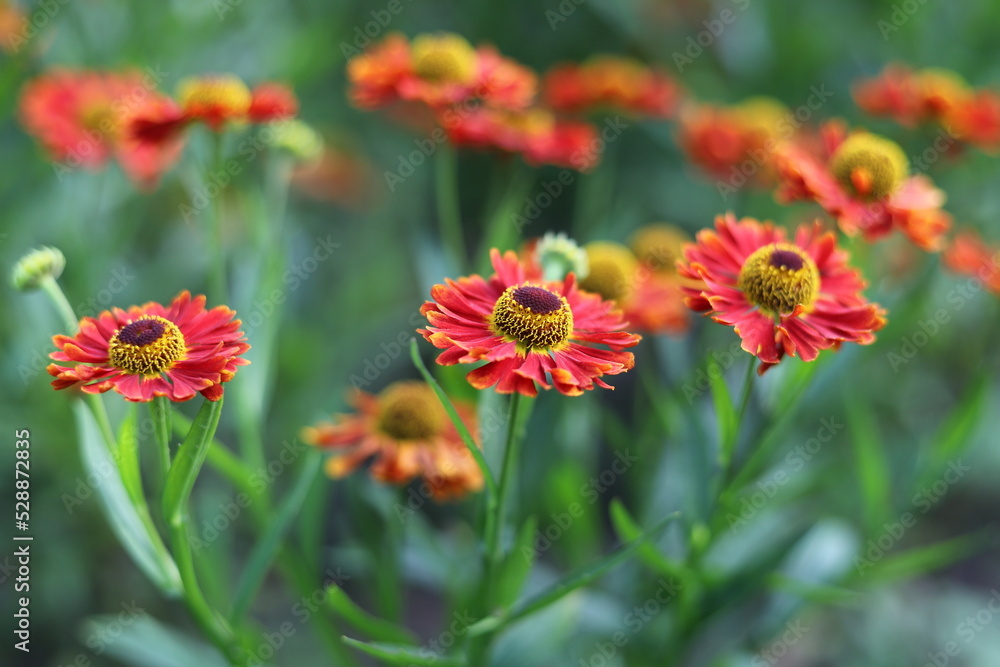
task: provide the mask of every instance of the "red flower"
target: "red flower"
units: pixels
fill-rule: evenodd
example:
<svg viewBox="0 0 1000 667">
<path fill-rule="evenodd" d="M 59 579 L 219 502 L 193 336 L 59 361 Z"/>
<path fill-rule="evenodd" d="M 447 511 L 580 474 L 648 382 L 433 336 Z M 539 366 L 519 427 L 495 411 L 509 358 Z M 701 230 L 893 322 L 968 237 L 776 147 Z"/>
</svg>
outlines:
<svg viewBox="0 0 1000 667">
<path fill-rule="evenodd" d="M 596 111 L 618 112 L 657 118 L 671 118 L 676 110 L 680 93 L 679 85 L 667 73 L 630 58 L 610 55 L 599 55 L 592 57 L 582 64 L 565 64 L 555 67 L 546 74 L 544 81 L 544 96 L 546 105 L 557 111 L 569 113 L 585 113 Z"/>
<path fill-rule="evenodd" d="M 338 454 L 328 460 L 326 470 L 331 477 L 340 478 L 354 471 L 367 460 L 374 459 L 369 472 L 375 480 L 401 485 L 420 475 L 428 486 L 433 497 L 439 499 L 456 498 L 481 489 L 483 484 L 481 471 L 430 387 L 422 382 L 405 381 L 392 384 L 377 396 L 358 390 L 350 401 L 357 409 L 357 414 L 340 416 L 335 423 L 324 422 L 303 430 L 303 441 Z M 463 402 L 453 402 L 461 418 L 471 433 L 476 431 L 475 408 Z"/>
<path fill-rule="evenodd" d="M 221 131 L 227 122 L 246 120 L 252 101 L 251 91 L 241 79 L 232 75 L 207 75 L 185 79 L 178 86 L 178 99 L 185 117 L 189 120 L 205 122 L 213 131 Z"/>
<path fill-rule="evenodd" d="M 579 291 L 572 273 L 562 282 L 542 282 L 534 280 L 512 251 L 502 255 L 495 249 L 490 253 L 495 273 L 488 281 L 476 275 L 434 286 L 431 293 L 433 300 L 425 303 L 421 309 L 431 325 L 418 331 L 434 345 L 444 350 L 436 360 L 443 365 L 487 361 L 485 365 L 470 372 L 467 377 L 474 388 L 483 389 L 496 385 L 498 392 L 537 396 L 537 384 L 546 389 L 553 387 L 567 395 L 579 395 L 597 385 L 611 389 L 600 377 L 625 372 L 634 366 L 633 354 L 621 350 L 639 343 L 640 337 L 621 330 L 625 324 L 619 311 L 598 296 Z M 604 345 L 611 349 L 596 348 L 588 344 Z"/>
<path fill-rule="evenodd" d="M 206 399 L 218 401 L 223 393 L 222 383 L 231 380 L 239 366 L 250 363 L 241 357 L 250 347 L 239 329 L 241 322 L 233 319 L 235 312 L 223 306 L 205 311 L 205 296 L 192 297 L 184 290 L 168 307 L 152 302 L 122 310 L 104 311 L 95 318 L 86 317 L 81 320 L 78 333 L 73 336 L 59 335 L 52 337 L 57 350 L 49 355 L 55 361 L 76 363 L 70 366 L 50 364 L 46 370 L 57 379 L 51 383 L 56 390 L 78 385 L 86 393 L 103 393 L 113 389 L 131 401 L 147 402 L 155 396 L 166 396 L 172 401 L 187 401 L 200 392 Z"/>
<path fill-rule="evenodd" d="M 1000 248 L 988 246 L 974 230 L 963 230 L 957 234 L 943 254 L 943 261 L 948 268 L 958 274 L 971 276 L 981 281 L 987 289 L 996 294 L 1000 294 Z"/>
<path fill-rule="evenodd" d="M 876 135 L 860 131 L 847 137 L 843 125 L 833 122 L 823 128 L 825 145 L 822 150 L 807 150 L 801 144 L 789 143 L 778 151 L 776 158 L 781 183 L 776 195 L 779 201 L 786 202 L 803 199 L 814 200 L 835 217 L 845 233 L 852 235 L 861 232 L 868 241 L 880 239 L 895 229 L 901 231 L 920 247 L 929 251 L 939 250 L 945 234 L 951 225 L 951 217 L 940 208 L 946 197 L 925 175 L 910 176 L 908 160 L 900 147 L 893 142 Z"/>
<path fill-rule="evenodd" d="M 961 77 L 952 71 L 933 68 L 914 71 L 904 64 L 895 63 L 887 66 L 878 76 L 858 82 L 853 88 L 852 93 L 859 108 L 873 115 L 890 117 L 908 128 L 927 121 L 945 122 L 950 113 L 965 105 L 972 95 L 972 91 Z"/>
<path fill-rule="evenodd" d="M 281 83 L 273 82 L 267 82 L 258 85 L 252 90 L 250 106 L 248 110 L 248 117 L 251 123 L 262 123 L 291 118 L 297 115 L 299 108 L 298 101 L 293 91 L 287 86 Z"/>
<path fill-rule="evenodd" d="M 716 229 L 699 231 L 696 243 L 685 247 L 685 259 L 678 267 L 681 275 L 699 283 L 685 288 L 689 308 L 710 316 L 716 321 L 733 327 L 742 340 L 742 348 L 760 359 L 759 374 L 778 363 L 786 353 L 812 362 L 823 349 L 838 348 L 845 341 L 869 344 L 875 340 L 874 332 L 884 327 L 884 310 L 862 298 L 861 291 L 866 285 L 859 272 L 847 266 L 847 254 L 837 248 L 834 234 L 823 231 L 820 223 L 800 226 L 791 242 L 782 229 L 748 218 L 737 221 L 731 213 L 716 219 Z"/>
<path fill-rule="evenodd" d="M 173 166 L 181 156 L 186 140 L 183 132 L 188 124 L 179 107 L 170 97 L 157 93 L 152 93 L 123 115 L 123 125 L 126 129 L 122 132 L 116 151 L 117 157 L 125 173 L 144 190 L 155 187 L 163 173 Z"/>
</svg>

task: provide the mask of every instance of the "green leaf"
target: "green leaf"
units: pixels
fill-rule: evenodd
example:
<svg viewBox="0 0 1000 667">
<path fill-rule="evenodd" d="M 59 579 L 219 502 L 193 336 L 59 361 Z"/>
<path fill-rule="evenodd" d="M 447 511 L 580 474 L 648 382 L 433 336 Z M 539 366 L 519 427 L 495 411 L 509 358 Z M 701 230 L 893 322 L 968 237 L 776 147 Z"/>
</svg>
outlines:
<svg viewBox="0 0 1000 667">
<path fill-rule="evenodd" d="M 628 559 L 639 547 L 661 531 L 669 522 L 679 517 L 679 512 L 669 515 L 630 543 L 622 545 L 595 563 L 568 574 L 541 593 L 515 606 L 504 620 L 505 625 L 520 619 L 548 606 L 576 590 L 588 585 Z"/>
<path fill-rule="evenodd" d="M 124 548 L 142 572 L 165 594 L 171 597 L 178 597 L 182 590 L 180 575 L 175 563 L 155 528 L 144 502 L 140 505 L 134 504 L 126 488 L 119 471 L 106 446 L 95 419 L 86 405 L 75 400 L 73 406 L 79 431 L 83 464 L 88 477 L 99 481 L 93 488 L 111 528 Z"/>
<path fill-rule="evenodd" d="M 854 393 L 845 391 L 844 398 L 853 447 L 855 463 L 861 488 L 865 525 L 869 535 L 879 534 L 887 511 L 891 508 L 890 477 L 889 469 L 882 446 L 878 427 L 871 406 L 859 400 Z"/>
<path fill-rule="evenodd" d="M 501 606 L 506 607 L 514 602 L 520 593 L 533 565 L 535 558 L 534 540 L 538 524 L 537 516 L 531 515 L 523 523 L 517 535 L 512 548 L 503 562 L 499 573 L 498 592 L 498 602 Z"/>
<path fill-rule="evenodd" d="M 129 601 L 123 604 L 123 611 L 113 615 L 88 617 L 80 626 L 79 635 L 81 643 L 100 637 L 114 637 L 114 641 L 102 642 L 107 650 L 106 654 L 126 664 L 136 667 L 176 667 L 180 665 L 196 665 L 200 667 L 227 667 L 228 663 L 216 648 L 179 630 L 160 623 L 144 610 L 134 609 Z M 123 614 L 128 612 L 134 614 L 123 620 Z M 79 664 L 92 664 L 87 661 Z"/>
<path fill-rule="evenodd" d="M 863 581 L 869 585 L 875 584 L 880 585 L 894 581 L 913 578 L 945 567 L 984 547 L 986 535 L 982 533 L 955 538 L 950 540 L 912 549 L 897 555 L 884 555 L 880 560 L 869 561 L 859 556 L 856 560 L 857 569 L 853 581 Z"/>
<path fill-rule="evenodd" d="M 114 455 L 117 460 L 123 484 L 134 505 L 138 506 L 146 504 L 142 483 L 138 452 L 139 448 L 136 425 L 137 421 L 137 405 L 133 403 L 128 406 L 126 414 L 119 429 L 116 451 Z"/>
<path fill-rule="evenodd" d="M 167 522 L 173 525 L 179 524 L 187 501 L 193 488 L 195 481 L 211 445 L 221 415 L 223 399 L 216 401 L 205 400 L 175 458 L 167 477 L 162 503 L 164 515 Z"/>
<path fill-rule="evenodd" d="M 932 460 L 925 474 L 925 484 L 934 480 L 929 478 L 940 474 L 940 469 L 946 467 L 948 462 L 958 457 L 968 444 L 970 435 L 978 424 L 978 418 L 984 406 L 989 386 L 985 373 L 967 392 L 957 404 L 955 409 L 939 429 L 932 440 L 931 453 Z"/>
<path fill-rule="evenodd" d="M 653 545 L 647 542 L 642 542 L 638 550 L 638 557 L 648 568 L 657 573 L 670 577 L 686 578 L 685 566 L 672 560 L 662 553 Z M 611 521 L 617 535 L 622 542 L 633 542 L 642 538 L 642 529 L 630 514 L 619 498 L 613 498 L 610 504 Z"/>
<path fill-rule="evenodd" d="M 482 452 L 473 439 L 466 426 L 460 418 L 451 401 L 427 369 L 420 356 L 417 341 L 413 338 L 410 345 L 411 358 L 414 364 L 425 380 L 432 388 L 445 409 L 450 419 L 455 426 L 463 442 L 475 459 L 484 477 L 488 493 L 495 498 L 497 494 L 497 486 L 495 480 Z"/>
<path fill-rule="evenodd" d="M 404 667 L 466 667 L 466 662 L 460 658 L 441 656 L 426 648 L 416 648 L 388 643 L 366 643 L 344 636 L 342 640 L 345 644 L 374 657 L 378 658 L 391 665 L 398 665 Z"/>
<path fill-rule="evenodd" d="M 796 595 L 804 601 L 821 604 L 849 604 L 858 602 L 862 596 L 859 592 L 842 587 L 805 582 L 777 573 L 773 573 L 766 578 L 766 583 L 771 589 Z"/>
<path fill-rule="evenodd" d="M 327 604 L 332 611 L 340 616 L 348 623 L 374 641 L 417 646 L 419 641 L 411 632 L 390 622 L 377 617 L 369 613 L 353 602 L 345 592 L 334 584 L 326 588 L 327 598 Z"/>
<path fill-rule="evenodd" d="M 314 449 L 307 452 L 305 462 L 299 475 L 274 517 L 252 550 L 246 566 L 238 582 L 230 617 L 237 627 L 249 610 L 250 606 L 266 575 L 305 499 L 321 467 L 321 454 Z"/>
<path fill-rule="evenodd" d="M 710 387 L 716 414 L 719 437 L 721 445 L 719 455 L 721 461 L 728 461 L 731 457 L 731 448 L 735 443 L 735 438 L 738 421 L 736 409 L 726 385 L 724 372 L 717 362 L 713 360 L 708 365 L 707 373 L 710 380 Z"/>
</svg>

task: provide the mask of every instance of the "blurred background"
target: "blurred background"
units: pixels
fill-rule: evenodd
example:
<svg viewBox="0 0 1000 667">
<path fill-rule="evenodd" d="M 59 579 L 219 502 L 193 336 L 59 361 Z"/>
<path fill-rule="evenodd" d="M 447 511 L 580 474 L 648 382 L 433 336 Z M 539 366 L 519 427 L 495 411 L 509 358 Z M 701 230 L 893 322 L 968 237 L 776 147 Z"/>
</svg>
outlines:
<svg viewBox="0 0 1000 667">
<path fill-rule="evenodd" d="M 432 169 L 425 164 L 391 192 L 385 179 L 419 138 L 383 114 L 358 111 L 347 103 L 344 65 L 386 3 L 309 0 L 265 4 L 238 0 L 172 0 L 155 3 L 52 0 L 18 5 L 37 29 L 17 53 L 0 54 L 0 140 L 5 158 L 0 186 L 0 262 L 6 271 L 33 246 L 57 245 L 68 259 L 61 283 L 80 316 L 206 288 L 202 230 L 180 208 L 209 151 L 205 135 L 196 133 L 180 164 L 150 193 L 138 193 L 118 169 L 57 171 L 17 121 L 18 93 L 26 81 L 52 66 L 153 69 L 166 92 L 192 73 L 233 72 L 247 81 L 278 80 L 291 84 L 301 101 L 300 117 L 320 131 L 335 156 L 328 172 L 292 189 L 285 222 L 286 263 L 304 272 L 281 286 L 281 305 L 261 302 L 238 288 L 258 268 L 245 240 L 252 191 L 264 188 L 268 155 L 248 163 L 237 188 L 226 189 L 228 242 L 236 249 L 233 302 L 249 329 L 280 305 L 281 324 L 267 396 L 265 445 L 269 461 L 297 439 L 300 428 L 344 409 L 351 385 L 377 392 L 393 380 L 417 377 L 404 346 L 431 285 L 453 274 L 437 238 Z M 740 572 L 700 623 L 678 664 L 811 666 L 1000 665 L 1000 620 L 998 559 L 991 535 L 1000 502 L 997 394 L 998 297 L 942 270 L 940 262 L 895 239 L 854 251 L 871 282 L 868 297 L 888 307 L 890 322 L 875 345 L 824 355 L 804 395 L 796 391 L 803 364 L 791 361 L 766 376 L 749 417 L 753 428 L 780 421 L 772 464 L 746 489 L 747 510 L 707 555 L 720 573 Z M 850 98 L 849 84 L 893 61 L 952 68 L 978 87 L 1000 83 L 996 35 L 1000 6 L 993 2 L 844 1 L 835 3 L 558 0 L 475 3 L 402 0 L 402 9 L 376 35 L 449 30 L 540 70 L 602 51 L 659 63 L 698 99 L 722 104 L 765 93 L 798 110 L 819 89 L 831 92 L 812 118 L 841 116 L 898 140 L 911 156 L 928 149 L 936 135 L 862 117 Z M 3 400 L 0 407 L 12 470 L 14 429 L 29 428 L 32 441 L 32 654 L 27 658 L 3 641 L 0 663 L 21 665 L 210 665 L 184 606 L 162 599 L 122 551 L 87 487 L 69 403 L 49 387 L 45 358 L 62 326 L 44 295 L 15 293 L 6 281 L 0 292 Z M 697 432 L 714 424 L 711 399 L 702 384 L 690 400 L 651 406 L 634 372 L 615 381 L 619 391 L 568 400 L 554 394 L 540 397 L 529 426 L 517 514 L 534 514 L 559 537 L 540 547 L 532 589 L 610 549 L 618 540 L 606 519 L 611 498 L 621 498 L 646 525 L 698 497 Z M 323 479 L 314 486 L 295 536 L 314 555 L 310 577 L 338 581 L 361 606 L 398 617 L 428 643 L 441 638 L 475 575 L 474 499 L 441 506 L 428 503 L 402 521 L 390 513 L 397 493 L 359 474 L 339 482 Z M 780 207 L 767 192 L 741 191 L 724 201 L 713 180 L 685 162 L 671 122 L 633 121 L 610 147 L 596 171 L 579 177 L 522 231 L 526 237 L 568 229 L 575 216 L 586 216 L 594 239 L 624 240 L 642 224 L 668 220 L 693 234 L 724 211 L 792 224 L 817 214 L 810 206 Z M 632 564 L 504 635 L 495 659 L 498 666 L 660 665 L 670 613 L 636 612 L 662 585 L 640 564 Z M 699 321 L 682 339 L 646 338 L 636 355 L 670 385 L 696 382 L 713 352 L 737 389 L 747 361 L 730 329 Z M 1000 241 L 1000 170 L 995 159 L 972 150 L 958 161 L 943 157 L 928 167 L 957 221 Z M 309 605 L 270 579 L 254 611 L 265 628 L 291 624 L 272 661 L 276 665 L 321 665 Z M 511 166 L 485 153 L 460 153 L 462 220 L 470 245 L 480 243 L 489 194 Z M 855 462 L 859 438 L 879 442 L 886 454 L 884 506 L 874 515 L 859 502 L 866 479 Z M 236 516 L 199 555 L 233 577 L 251 542 L 246 516 Z M 896 565 L 867 580 L 858 562 L 971 534 L 973 542 Z M 222 479 L 206 471 L 195 492 L 196 524 L 216 519 L 235 493 Z M 11 546 L 0 548 L 4 627 L 13 607 Z M 641 464 L 600 482 L 621 449 L 641 452 Z M 402 541 L 399 580 L 387 580 L 386 540 Z M 556 168 L 530 169 L 529 201 L 561 172 Z M 456 394 L 473 395 L 458 371 L 440 376 Z M 736 16 L 719 34 L 697 40 L 725 10 Z M 943 437 L 952 437 L 946 465 L 927 452 Z M 231 583 L 223 577 L 206 585 L 208 596 L 224 600 Z M 563 528 L 559 519 L 577 501 L 588 510 Z M 226 412 L 219 438 L 231 443 L 236 415 Z M 0 474 L 0 498 L 13 497 L 13 474 Z M 404 604 L 392 610 L 385 587 L 402 587 Z M 815 582 L 806 593 L 783 585 L 789 578 Z M 323 261 L 308 261 L 323 241 L 334 248 Z M 682 538 L 679 525 L 660 542 L 665 551 Z M 277 498 L 292 478 L 279 473 L 272 483 Z M 894 527 L 906 512 L 916 520 L 897 536 Z M 942 308 L 949 317 L 932 332 L 928 323 Z M 815 446 L 821 428 L 832 423 L 831 437 Z M 251 382 L 252 365 L 235 380 Z"/>
</svg>

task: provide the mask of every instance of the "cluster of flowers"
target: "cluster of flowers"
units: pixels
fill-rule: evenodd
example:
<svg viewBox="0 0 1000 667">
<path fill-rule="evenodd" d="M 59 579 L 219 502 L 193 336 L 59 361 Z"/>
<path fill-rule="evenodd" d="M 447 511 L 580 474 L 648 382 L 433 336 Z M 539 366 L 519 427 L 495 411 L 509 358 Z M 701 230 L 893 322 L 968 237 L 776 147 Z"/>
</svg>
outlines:
<svg viewBox="0 0 1000 667">
<path fill-rule="evenodd" d="M 417 35 L 412 41 L 399 34 L 391 34 L 347 63 L 353 104 L 366 110 L 394 106 L 408 122 L 423 124 L 429 114 L 433 123 L 444 130 L 450 142 L 458 146 L 520 154 L 530 165 L 550 164 L 581 170 L 592 168 L 601 156 L 594 148 L 599 138 L 595 126 L 575 116 L 599 110 L 662 118 L 673 114 L 678 93 L 677 85 L 665 74 L 628 58 L 596 57 L 582 65 L 559 65 L 545 76 L 540 96 L 538 74 L 488 46 L 474 47 L 461 36 L 445 33 Z"/>
<path fill-rule="evenodd" d="M 229 125 L 272 122 L 291 118 L 297 114 L 298 102 L 292 91 L 281 83 L 263 83 L 252 89 L 235 76 L 205 76 L 182 80 L 175 99 L 157 89 L 158 76 L 153 72 L 127 71 L 103 71 L 54 68 L 29 82 L 22 91 L 19 106 L 20 119 L 27 131 L 38 139 L 58 168 L 68 171 L 78 167 L 98 169 L 114 158 L 139 188 L 147 189 L 155 186 L 161 177 L 180 157 L 186 140 L 185 129 L 195 123 L 203 123 L 217 133 Z"/>
</svg>

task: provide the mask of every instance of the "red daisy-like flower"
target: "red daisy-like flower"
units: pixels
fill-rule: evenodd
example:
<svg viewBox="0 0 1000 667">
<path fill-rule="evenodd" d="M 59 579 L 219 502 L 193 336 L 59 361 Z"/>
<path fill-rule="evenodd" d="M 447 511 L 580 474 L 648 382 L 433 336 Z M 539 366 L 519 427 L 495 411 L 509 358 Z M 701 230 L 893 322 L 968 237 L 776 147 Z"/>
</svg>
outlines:
<svg viewBox="0 0 1000 667">
<path fill-rule="evenodd" d="M 181 155 L 186 142 L 184 131 L 187 123 L 178 105 L 168 96 L 151 92 L 141 103 L 123 113 L 123 124 L 125 128 L 117 143 L 116 156 L 124 171 L 141 189 L 150 189 L 156 186 L 161 176 L 177 162 Z"/>
<path fill-rule="evenodd" d="M 742 348 L 761 359 L 760 375 L 788 354 L 812 362 L 823 349 L 837 348 L 845 341 L 868 345 L 875 340 L 874 332 L 885 326 L 884 312 L 878 305 L 867 302 L 860 293 L 866 285 L 859 272 L 847 265 L 847 253 L 837 248 L 834 234 L 823 230 L 819 222 L 799 227 L 792 242 L 788 240 L 783 229 L 749 218 L 737 221 L 731 213 L 716 219 L 715 230 L 701 230 L 695 243 L 685 247 L 684 260 L 677 265 L 681 275 L 698 283 L 684 287 L 689 307 L 735 329 L 742 340 Z"/>
<path fill-rule="evenodd" d="M 895 230 L 901 231 L 918 246 L 929 251 L 940 250 L 945 233 L 951 228 L 951 216 L 941 209 L 946 197 L 926 175 L 909 176 L 909 163 L 903 150 L 891 140 L 865 132 L 856 132 L 848 136 L 842 123 L 832 122 L 823 127 L 823 148 L 813 151 L 800 144 L 790 142 L 781 148 L 776 155 L 780 184 L 776 197 L 783 202 L 805 199 L 815 201 L 836 218 L 844 232 L 851 235 L 861 233 L 867 241 L 875 241 Z"/>
<path fill-rule="evenodd" d="M 153 302 L 123 310 L 116 308 L 82 320 L 75 336 L 55 335 L 53 341 L 58 350 L 49 356 L 58 362 L 75 362 L 70 367 L 51 363 L 46 370 L 56 378 L 51 384 L 56 390 L 76 386 L 86 393 L 103 393 L 113 389 L 130 401 L 147 402 L 158 396 L 165 396 L 172 401 L 187 401 L 199 393 L 209 400 L 218 401 L 223 395 L 222 383 L 232 380 L 238 367 L 250 363 L 241 357 L 250 347 L 239 328 L 242 322 L 234 317 L 236 312 L 222 305 L 206 311 L 204 296 L 193 297 L 185 290 L 167 307 Z"/>
<path fill-rule="evenodd" d="M 441 364 L 488 362 L 466 375 L 471 384 L 480 390 L 496 385 L 497 392 L 536 396 L 538 385 L 548 390 L 553 386 L 565 395 L 579 395 L 597 385 L 612 388 L 600 378 L 628 371 L 634 364 L 633 354 L 622 350 L 637 344 L 641 337 L 624 331 L 625 321 L 612 303 L 577 289 L 575 277 L 571 272 L 562 282 L 541 282 L 534 271 L 529 272 L 512 251 L 502 255 L 494 248 L 491 257 L 495 273 L 488 280 L 476 275 L 434 286 L 431 293 L 432 299 L 420 309 L 431 325 L 418 331 L 436 347 L 444 350 L 436 360 Z M 597 348 L 593 344 L 606 346 L 611 349 Z"/>
<path fill-rule="evenodd" d="M 248 119 L 254 123 L 262 123 L 291 118 L 297 115 L 299 108 L 299 103 L 293 91 L 286 85 L 276 82 L 267 82 L 257 85 L 251 92 L 251 101 L 248 111 Z"/>
<path fill-rule="evenodd" d="M 590 58 L 582 64 L 565 64 L 557 66 L 547 73 L 544 80 L 544 96 L 546 104 L 555 110 L 570 113 L 585 113 L 595 111 L 618 112 L 663 119 L 671 117 L 675 113 L 680 95 L 680 89 L 675 80 L 661 70 L 650 67 L 635 59 L 611 55 L 598 55 Z"/>
<path fill-rule="evenodd" d="M 987 245 L 975 230 L 968 229 L 957 233 L 952 241 L 943 253 L 944 264 L 953 272 L 963 275 L 971 276 L 983 282 L 987 289 L 995 294 L 1000 294 L 1000 248 Z"/>
<path fill-rule="evenodd" d="M 482 473 L 433 391 L 425 382 L 403 381 L 390 385 L 377 396 L 358 390 L 351 398 L 356 414 L 339 416 L 336 422 L 324 422 L 302 430 L 303 441 L 335 454 L 327 461 L 326 470 L 332 478 L 341 478 L 352 472 L 369 459 L 373 460 L 370 472 L 374 480 L 401 485 L 420 475 L 436 499 L 458 498 L 483 487 Z M 454 405 L 462 421 L 471 432 L 475 433 L 477 424 L 473 406 L 455 400 Z"/>
<path fill-rule="evenodd" d="M 183 80 L 178 87 L 178 99 L 184 115 L 189 120 L 203 122 L 214 131 L 221 131 L 227 122 L 237 122 L 246 120 L 252 101 L 252 92 L 240 78 L 233 75 L 204 75 Z"/>
</svg>

